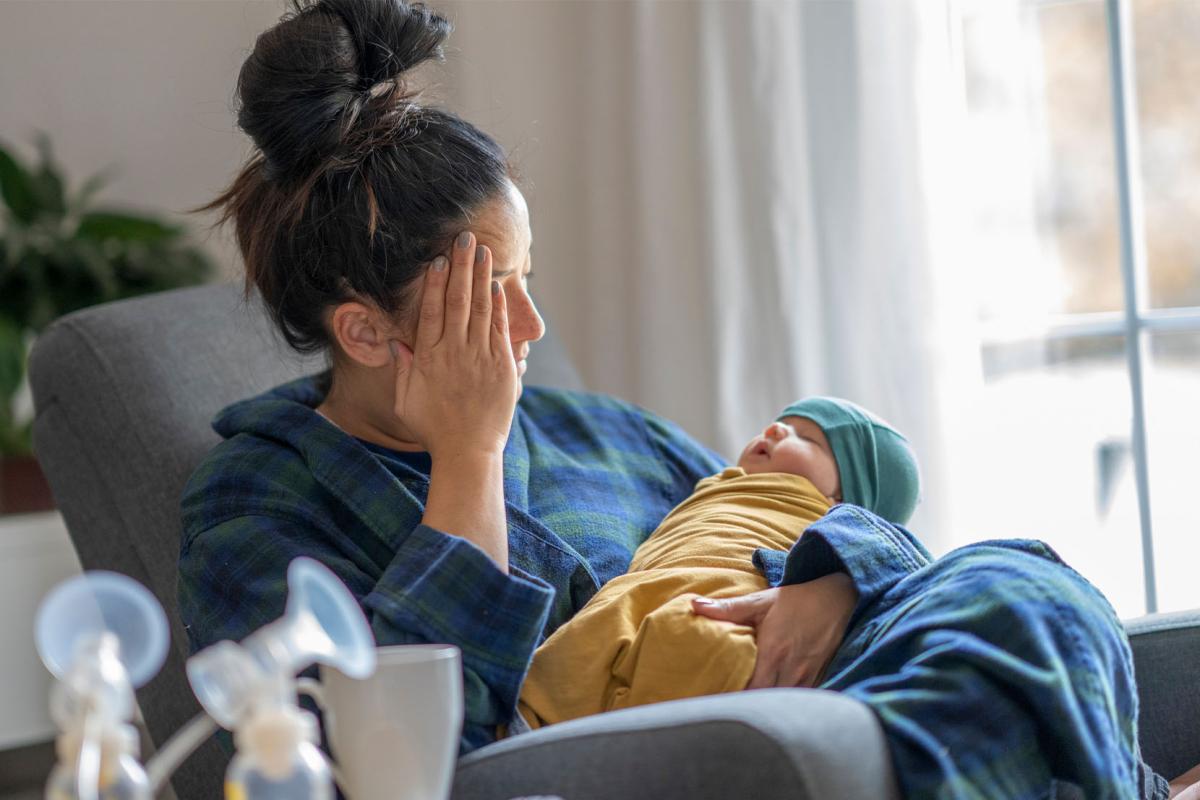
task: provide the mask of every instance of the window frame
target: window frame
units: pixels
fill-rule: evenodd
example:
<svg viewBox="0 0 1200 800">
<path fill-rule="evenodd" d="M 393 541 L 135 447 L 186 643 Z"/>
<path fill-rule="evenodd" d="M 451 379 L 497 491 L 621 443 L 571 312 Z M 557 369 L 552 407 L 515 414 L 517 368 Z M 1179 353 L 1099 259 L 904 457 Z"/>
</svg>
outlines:
<svg viewBox="0 0 1200 800">
<path fill-rule="evenodd" d="M 1149 475 L 1143 366 L 1147 359 L 1148 337 L 1152 332 L 1200 332 L 1200 307 L 1148 308 L 1144 300 L 1148 295 L 1137 113 L 1137 101 L 1134 76 L 1131 0 L 1105 0 L 1107 25 L 1120 236 L 1120 267 L 1123 289 L 1123 312 L 1067 315 L 1047 326 L 1046 337 L 1069 336 L 1083 338 L 1124 335 L 1132 408 L 1132 450 L 1141 535 L 1146 613 L 1158 612 Z"/>
</svg>

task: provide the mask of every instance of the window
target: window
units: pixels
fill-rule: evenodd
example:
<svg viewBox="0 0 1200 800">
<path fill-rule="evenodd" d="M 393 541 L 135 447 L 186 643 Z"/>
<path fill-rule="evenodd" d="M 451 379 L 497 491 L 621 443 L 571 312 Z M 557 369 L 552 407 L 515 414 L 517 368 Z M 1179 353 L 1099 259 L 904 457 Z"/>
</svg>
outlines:
<svg viewBox="0 0 1200 800">
<path fill-rule="evenodd" d="M 1200 491 L 1200 371 L 1200 107 L 1192 89 L 1200 83 L 1200 3 L 1187 0 L 960 0 L 955 21 L 962 81 L 968 259 L 979 328 L 981 377 L 971 412 L 973 422 L 957 431 L 950 458 L 954 470 L 964 475 L 951 503 L 955 544 L 996 536 L 1043 538 L 1109 597 L 1121 616 L 1196 607 L 1194 567 L 1200 555 Z M 1114 47 L 1126 56 L 1123 73 L 1110 57 Z"/>
</svg>

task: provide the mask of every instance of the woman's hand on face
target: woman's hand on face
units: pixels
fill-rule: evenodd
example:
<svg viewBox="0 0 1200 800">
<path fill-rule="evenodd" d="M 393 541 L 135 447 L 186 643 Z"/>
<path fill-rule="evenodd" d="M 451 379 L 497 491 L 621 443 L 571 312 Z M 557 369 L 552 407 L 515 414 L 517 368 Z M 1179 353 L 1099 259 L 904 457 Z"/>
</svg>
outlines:
<svg viewBox="0 0 1200 800">
<path fill-rule="evenodd" d="M 517 368 L 510 341 L 505 296 L 492 277 L 492 255 L 488 247 L 476 245 L 475 237 L 466 231 L 454 241 L 451 260 L 439 255 L 426 270 L 415 341 L 411 349 L 399 342 L 392 342 L 396 366 L 395 413 L 434 459 L 482 452 L 499 453 L 507 440 L 519 392 Z"/>
<path fill-rule="evenodd" d="M 858 593 L 850 577 L 844 573 L 835 573 L 809 582 L 758 591 L 739 597 L 723 599 L 695 598 L 692 609 L 699 615 L 714 619 L 749 625 L 755 628 L 758 653 L 754 671 L 746 689 L 777 687 L 813 687 L 818 684 L 844 637 L 847 625 L 857 603 Z"/>
</svg>

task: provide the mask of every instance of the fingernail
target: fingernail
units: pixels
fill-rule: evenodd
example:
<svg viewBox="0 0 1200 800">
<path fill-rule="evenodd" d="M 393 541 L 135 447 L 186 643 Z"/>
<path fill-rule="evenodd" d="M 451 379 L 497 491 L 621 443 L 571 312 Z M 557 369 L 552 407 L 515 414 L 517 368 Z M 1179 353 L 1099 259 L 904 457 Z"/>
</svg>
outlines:
<svg viewBox="0 0 1200 800">
<path fill-rule="evenodd" d="M 397 343 L 393 340 L 389 340 L 388 343 L 391 354 L 394 359 L 399 359 L 399 349 Z"/>
<path fill-rule="evenodd" d="M 694 598 L 693 601 L 694 604 L 702 606 L 713 606 L 714 602 L 707 598 L 699 597 L 701 598 Z"/>
<path fill-rule="evenodd" d="M 459 249 L 464 249 L 470 244 L 470 235 L 469 231 L 463 231 L 458 236 L 456 244 Z"/>
<path fill-rule="evenodd" d="M 482 265 L 484 261 L 485 257 L 485 248 L 481 245 L 476 246 L 475 261 L 476 265 Z"/>
<path fill-rule="evenodd" d="M 494 279 L 491 283 L 491 290 L 493 295 L 498 294 L 500 290 L 500 284 Z"/>
<path fill-rule="evenodd" d="M 432 261 L 432 268 L 436 271 L 443 271 L 446 267 L 448 262 L 445 256 L 439 255 Z"/>
</svg>

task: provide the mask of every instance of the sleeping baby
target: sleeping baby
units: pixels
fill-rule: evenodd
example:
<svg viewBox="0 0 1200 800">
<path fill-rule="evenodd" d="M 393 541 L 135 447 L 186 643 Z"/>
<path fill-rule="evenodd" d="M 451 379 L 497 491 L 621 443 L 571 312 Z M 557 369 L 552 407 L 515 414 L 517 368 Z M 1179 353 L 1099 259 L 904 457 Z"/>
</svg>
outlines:
<svg viewBox="0 0 1200 800">
<path fill-rule="evenodd" d="M 916 458 L 906 439 L 885 421 L 847 400 L 813 396 L 790 406 L 743 450 L 737 464 L 698 482 L 692 495 L 675 507 L 635 553 L 627 573 L 608 582 L 571 620 L 556 630 L 536 651 L 518 703 L 522 721 L 533 728 L 618 708 L 744 689 L 752 676 L 757 655 L 754 628 L 694 615 L 690 605 L 693 597 L 732 598 L 769 587 L 751 560 L 756 549 L 789 551 L 803 531 L 839 502 L 856 503 L 897 524 L 905 524 L 918 504 L 920 481 Z"/>
</svg>

